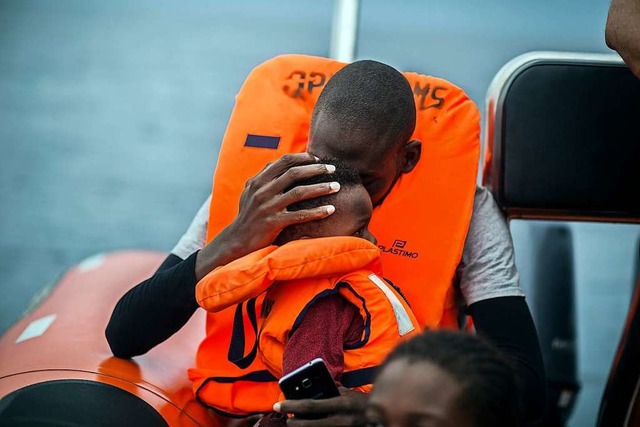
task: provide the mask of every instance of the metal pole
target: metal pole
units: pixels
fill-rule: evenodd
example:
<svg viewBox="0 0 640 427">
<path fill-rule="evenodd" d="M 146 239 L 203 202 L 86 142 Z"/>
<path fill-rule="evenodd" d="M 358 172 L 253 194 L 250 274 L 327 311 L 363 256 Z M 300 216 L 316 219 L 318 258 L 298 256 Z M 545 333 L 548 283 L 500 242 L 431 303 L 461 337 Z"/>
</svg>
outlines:
<svg viewBox="0 0 640 427">
<path fill-rule="evenodd" d="M 334 15 L 333 19 L 330 52 L 330 57 L 343 62 L 352 62 L 355 58 L 359 16 L 360 0 L 334 0 Z"/>
</svg>

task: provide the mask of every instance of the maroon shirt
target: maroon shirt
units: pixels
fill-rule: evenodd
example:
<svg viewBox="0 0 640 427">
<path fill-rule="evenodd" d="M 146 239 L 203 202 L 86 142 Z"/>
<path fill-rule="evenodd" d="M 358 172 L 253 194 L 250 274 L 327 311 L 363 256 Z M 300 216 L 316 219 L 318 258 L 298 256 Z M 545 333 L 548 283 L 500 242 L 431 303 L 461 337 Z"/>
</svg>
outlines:
<svg viewBox="0 0 640 427">
<path fill-rule="evenodd" d="M 324 359 L 329 371 L 336 382 L 339 386 L 344 366 L 344 344 L 356 344 L 362 337 L 364 329 L 364 322 L 357 307 L 338 294 L 334 294 L 321 298 L 309 307 L 300 325 L 294 332 L 285 346 L 283 357 L 283 376 L 318 357 Z"/>
<path fill-rule="evenodd" d="M 334 294 L 321 298 L 309 307 L 299 326 L 294 332 L 285 346 L 283 357 L 283 376 L 318 357 L 324 359 L 329 371 L 336 382 L 339 386 L 344 367 L 344 345 L 357 343 L 361 339 L 364 329 L 364 322 L 356 307 L 338 294 Z M 259 423 L 260 427 L 277 427 L 286 425 L 286 418 L 276 413 L 265 416 Z"/>
</svg>

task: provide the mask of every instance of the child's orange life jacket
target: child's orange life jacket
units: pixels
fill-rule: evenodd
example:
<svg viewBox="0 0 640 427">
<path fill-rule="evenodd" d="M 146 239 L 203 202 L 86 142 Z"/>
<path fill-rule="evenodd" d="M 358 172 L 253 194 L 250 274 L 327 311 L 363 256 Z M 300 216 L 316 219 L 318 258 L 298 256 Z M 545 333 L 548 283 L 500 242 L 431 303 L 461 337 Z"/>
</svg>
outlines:
<svg viewBox="0 0 640 427">
<path fill-rule="evenodd" d="M 198 398 L 220 412 L 237 415 L 270 411 L 275 402 L 283 399 L 275 381 L 282 376 L 283 357 L 285 346 L 290 336 L 300 323 L 308 307 L 320 297 L 337 293 L 358 308 L 363 320 L 364 328 L 361 341 L 344 349 L 344 367 L 341 382 L 344 386 L 364 392 L 370 391 L 374 371 L 400 339 L 411 336 L 420 331 L 419 323 L 401 294 L 381 277 L 379 249 L 364 239 L 352 237 L 331 237 L 294 241 L 280 247 L 270 246 L 241 258 L 210 273 L 197 284 L 196 293 L 198 303 L 207 310 L 214 312 L 227 307 L 229 290 L 240 289 L 249 302 L 267 289 L 260 317 L 250 311 L 249 316 L 256 316 L 256 327 L 259 332 L 257 355 L 272 376 L 272 380 L 268 382 L 266 374 L 255 381 L 246 376 L 241 382 L 230 382 L 224 377 L 227 372 L 224 364 L 211 367 L 209 381 L 198 390 Z M 248 361 L 252 356 L 251 352 L 243 358 Z M 230 348 L 221 352 L 227 357 Z M 241 336 L 244 330 L 236 330 Z"/>
<path fill-rule="evenodd" d="M 414 91 L 417 111 L 416 129 L 412 138 L 422 141 L 422 156 L 412 173 L 402 175 L 382 205 L 376 208 L 369 228 L 378 240 L 386 277 L 401 287 L 421 325 L 432 328 L 443 327 L 457 327 L 457 310 L 452 283 L 460 260 L 472 212 L 479 153 L 479 114 L 475 105 L 461 89 L 442 79 L 413 73 L 404 73 Z M 270 60 L 256 67 L 247 78 L 238 95 L 222 144 L 214 176 L 207 241 L 211 241 L 220 231 L 234 220 L 238 212 L 239 199 L 246 181 L 260 172 L 266 163 L 274 161 L 286 153 L 305 152 L 311 114 L 319 94 L 327 80 L 346 64 L 324 58 L 299 55 L 283 55 Z M 258 357 L 250 367 L 241 368 L 231 362 L 221 349 L 229 348 L 237 306 L 232 306 L 217 313 L 208 313 L 206 337 L 199 349 L 195 368 L 188 372 L 197 392 L 208 380 L 211 367 L 225 365 L 227 381 L 231 382 L 250 373 L 268 372 Z M 250 320 L 240 305 L 247 337 L 256 336 L 249 326 Z M 245 351 L 249 352 L 252 339 L 246 339 Z M 260 296 L 255 302 L 258 312 L 262 301 Z M 239 291 L 235 303 L 243 300 Z"/>
</svg>

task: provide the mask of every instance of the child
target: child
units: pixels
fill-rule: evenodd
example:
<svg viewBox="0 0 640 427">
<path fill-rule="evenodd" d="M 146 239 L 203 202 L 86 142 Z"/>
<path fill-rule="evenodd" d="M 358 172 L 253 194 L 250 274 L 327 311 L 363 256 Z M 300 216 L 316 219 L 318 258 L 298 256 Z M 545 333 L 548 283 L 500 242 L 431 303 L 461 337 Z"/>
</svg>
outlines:
<svg viewBox="0 0 640 427">
<path fill-rule="evenodd" d="M 381 368 L 375 381 L 375 388 L 369 399 L 366 413 L 367 425 L 378 427 L 393 426 L 399 427 L 421 425 L 448 425 L 460 427 L 516 427 L 521 425 L 520 394 L 514 369 L 504 355 L 483 339 L 466 333 L 447 331 L 429 331 L 400 344 L 387 358 Z"/>
<path fill-rule="evenodd" d="M 340 183 L 340 191 L 330 195 L 303 201 L 289 207 L 291 211 L 329 204 L 335 205 L 335 213 L 326 219 L 289 226 L 281 232 L 275 242 L 280 246 L 272 246 L 248 255 L 210 273 L 197 286 L 196 295 L 200 305 L 211 312 L 226 308 L 227 295 L 233 292 L 233 298 L 251 299 L 266 291 L 260 312 L 257 357 L 276 379 L 317 357 L 324 359 L 337 385 L 367 392 L 371 387 L 373 371 L 401 338 L 419 332 L 418 323 L 402 295 L 390 284 L 381 278 L 380 253 L 368 228 L 373 208 L 370 199 L 357 174 L 346 165 L 332 160 L 324 163 L 336 165 L 335 173 L 320 176 L 295 184 L 302 185 L 334 181 Z M 283 396 L 265 385 L 260 394 L 249 385 L 238 386 L 230 391 L 236 397 L 219 399 L 224 390 L 211 394 L 211 400 L 204 403 L 223 411 L 237 415 L 266 411 Z M 243 337 L 240 345 L 230 344 L 229 360 L 238 366 L 250 363 L 249 356 L 243 356 L 245 347 Z M 241 321 L 234 330 L 234 337 L 246 335 Z M 259 400 L 248 396 L 265 396 Z"/>
</svg>

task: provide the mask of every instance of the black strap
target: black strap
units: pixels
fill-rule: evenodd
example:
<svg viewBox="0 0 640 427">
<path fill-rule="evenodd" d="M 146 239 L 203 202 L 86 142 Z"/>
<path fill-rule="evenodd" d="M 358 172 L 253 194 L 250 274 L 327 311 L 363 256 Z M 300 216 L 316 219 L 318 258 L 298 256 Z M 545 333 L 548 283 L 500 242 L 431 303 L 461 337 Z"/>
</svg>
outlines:
<svg viewBox="0 0 640 427">
<path fill-rule="evenodd" d="M 343 373 L 340 381 L 342 385 L 348 388 L 353 388 L 366 385 L 368 384 L 372 384 L 375 376 L 376 370 L 379 366 L 372 366 L 374 367 L 363 368 L 352 371 L 348 371 Z"/>
<path fill-rule="evenodd" d="M 279 378 L 277 378 L 267 370 L 261 370 L 259 371 L 251 372 L 247 374 L 237 377 L 212 377 L 208 379 L 210 380 L 219 383 L 227 384 L 242 381 L 261 382 L 259 383 L 272 382 L 277 382 Z"/>
<path fill-rule="evenodd" d="M 228 360 L 235 364 L 238 368 L 245 369 L 251 365 L 257 356 L 258 342 L 258 334 L 257 317 L 255 307 L 256 298 L 252 298 L 247 301 L 246 310 L 253 330 L 255 335 L 255 340 L 252 348 L 247 355 L 244 354 L 245 344 L 244 319 L 243 310 L 244 302 L 237 305 L 234 317 L 233 328 L 228 354 Z"/>
</svg>

